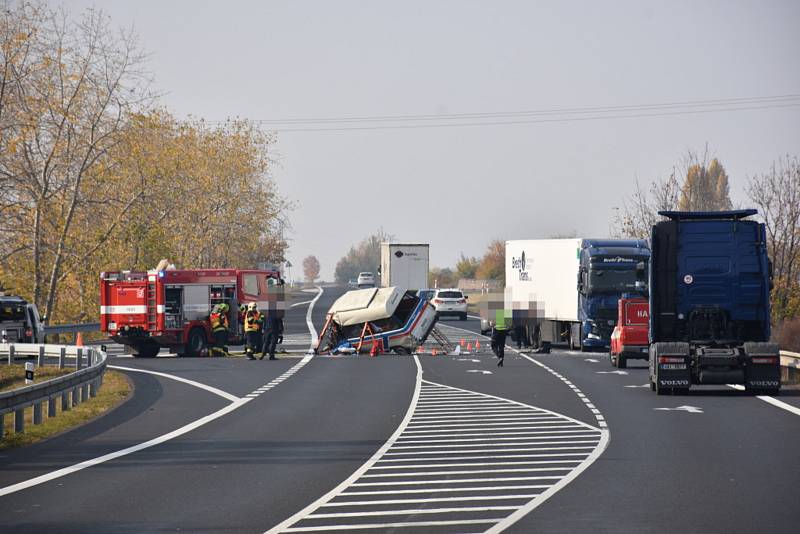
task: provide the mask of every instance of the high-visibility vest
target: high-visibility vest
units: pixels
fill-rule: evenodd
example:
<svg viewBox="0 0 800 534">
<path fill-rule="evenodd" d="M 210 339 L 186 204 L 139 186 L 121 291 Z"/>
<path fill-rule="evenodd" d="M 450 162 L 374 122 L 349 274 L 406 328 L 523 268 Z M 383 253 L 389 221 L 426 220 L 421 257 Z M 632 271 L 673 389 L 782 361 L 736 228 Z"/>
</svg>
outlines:
<svg viewBox="0 0 800 534">
<path fill-rule="evenodd" d="M 256 311 L 249 311 L 245 313 L 244 326 L 244 332 L 258 332 L 260 328 L 261 316 L 260 312 Z"/>
<path fill-rule="evenodd" d="M 224 314 L 218 313 L 212 313 L 210 316 L 210 324 L 213 332 L 222 331 L 228 329 L 228 324 L 227 318 Z"/>
</svg>

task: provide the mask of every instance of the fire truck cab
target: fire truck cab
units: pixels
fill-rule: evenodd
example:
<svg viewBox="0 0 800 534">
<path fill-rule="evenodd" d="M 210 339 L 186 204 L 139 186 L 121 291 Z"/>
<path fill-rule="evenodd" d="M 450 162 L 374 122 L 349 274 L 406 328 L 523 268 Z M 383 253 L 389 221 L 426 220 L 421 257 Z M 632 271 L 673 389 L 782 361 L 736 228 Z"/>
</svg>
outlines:
<svg viewBox="0 0 800 534">
<path fill-rule="evenodd" d="M 275 294 L 268 295 L 268 279 L 279 277 L 279 271 L 226 269 L 192 269 L 182 270 L 166 270 L 141 272 L 125 271 L 100 273 L 100 311 L 101 329 L 113 340 L 128 347 L 133 355 L 139 357 L 155 357 L 163 346 L 180 355 L 196 356 L 202 354 L 213 340 L 208 318 L 214 305 L 224 303 L 229 305 L 229 344 L 240 344 L 243 337 L 238 311 L 240 305 L 256 302 L 261 310 L 276 309 Z"/>
<path fill-rule="evenodd" d="M 626 368 L 628 359 L 642 359 L 647 360 L 649 355 L 648 325 L 649 317 L 649 302 L 641 296 L 624 294 L 618 303 L 618 320 L 611 336 L 610 359 L 612 366 L 620 368 Z"/>
</svg>

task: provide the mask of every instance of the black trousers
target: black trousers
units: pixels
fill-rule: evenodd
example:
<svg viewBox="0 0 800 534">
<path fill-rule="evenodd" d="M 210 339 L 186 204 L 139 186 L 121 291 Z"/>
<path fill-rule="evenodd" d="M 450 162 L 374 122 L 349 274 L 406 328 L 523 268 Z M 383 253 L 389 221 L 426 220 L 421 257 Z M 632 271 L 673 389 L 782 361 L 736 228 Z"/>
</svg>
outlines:
<svg viewBox="0 0 800 534">
<path fill-rule="evenodd" d="M 226 353 L 227 351 L 226 347 L 228 338 L 228 330 L 221 330 L 213 332 L 214 340 L 214 347 L 218 353 L 219 352 Z"/>
<path fill-rule="evenodd" d="M 246 353 L 251 354 L 251 355 L 257 351 L 260 345 L 260 336 L 259 332 L 255 331 L 250 331 L 245 333 L 246 343 L 246 347 L 245 349 Z"/>
<path fill-rule="evenodd" d="M 274 357 L 278 339 L 282 333 L 282 319 L 278 318 L 270 318 L 267 323 L 264 335 L 262 350 L 262 355 L 269 354 L 270 358 Z"/>
<path fill-rule="evenodd" d="M 491 341 L 491 346 L 494 353 L 498 358 L 503 359 L 504 357 L 504 350 L 508 331 L 495 329 L 492 334 Z"/>
</svg>

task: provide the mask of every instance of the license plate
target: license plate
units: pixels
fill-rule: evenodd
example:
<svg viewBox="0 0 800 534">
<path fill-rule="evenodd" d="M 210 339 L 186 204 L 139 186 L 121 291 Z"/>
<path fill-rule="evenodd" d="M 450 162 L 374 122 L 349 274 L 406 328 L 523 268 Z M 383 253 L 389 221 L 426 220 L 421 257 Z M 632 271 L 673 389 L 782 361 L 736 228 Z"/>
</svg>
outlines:
<svg viewBox="0 0 800 534">
<path fill-rule="evenodd" d="M 686 364 L 660 364 L 660 368 L 662 369 L 669 370 L 681 370 L 686 369 Z"/>
</svg>

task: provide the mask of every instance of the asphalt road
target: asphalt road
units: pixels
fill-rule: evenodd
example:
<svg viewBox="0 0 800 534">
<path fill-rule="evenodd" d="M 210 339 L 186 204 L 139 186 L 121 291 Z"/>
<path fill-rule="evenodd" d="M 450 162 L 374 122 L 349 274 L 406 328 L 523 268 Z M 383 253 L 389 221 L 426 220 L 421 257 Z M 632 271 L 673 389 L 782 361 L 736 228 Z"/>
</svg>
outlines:
<svg viewBox="0 0 800 534">
<path fill-rule="evenodd" d="M 658 397 L 646 387 L 646 368 L 634 361 L 622 375 L 609 365 L 606 355 L 562 351 L 525 357 L 508 351 L 504 368 L 497 368 L 475 321 L 441 321 L 441 329 L 452 341 L 483 342 L 481 350 L 455 356 L 305 357 L 310 342 L 306 302 L 290 309 L 285 322 L 288 354 L 277 361 L 165 357 L 143 360 L 113 356 L 111 364 L 136 369 L 126 372 L 136 387 L 132 399 L 108 414 L 81 427 L 26 449 L 0 452 L 0 530 L 19 532 L 136 532 L 187 531 L 234 532 L 354 530 L 360 532 L 542 532 L 797 532 L 797 520 L 792 504 L 799 480 L 800 416 L 729 388 L 697 391 L 681 397 Z M 326 287 L 310 313 L 316 331 L 321 330 L 326 310 L 343 289 Z M 779 400 L 797 406 L 799 397 L 789 390 Z"/>
</svg>

